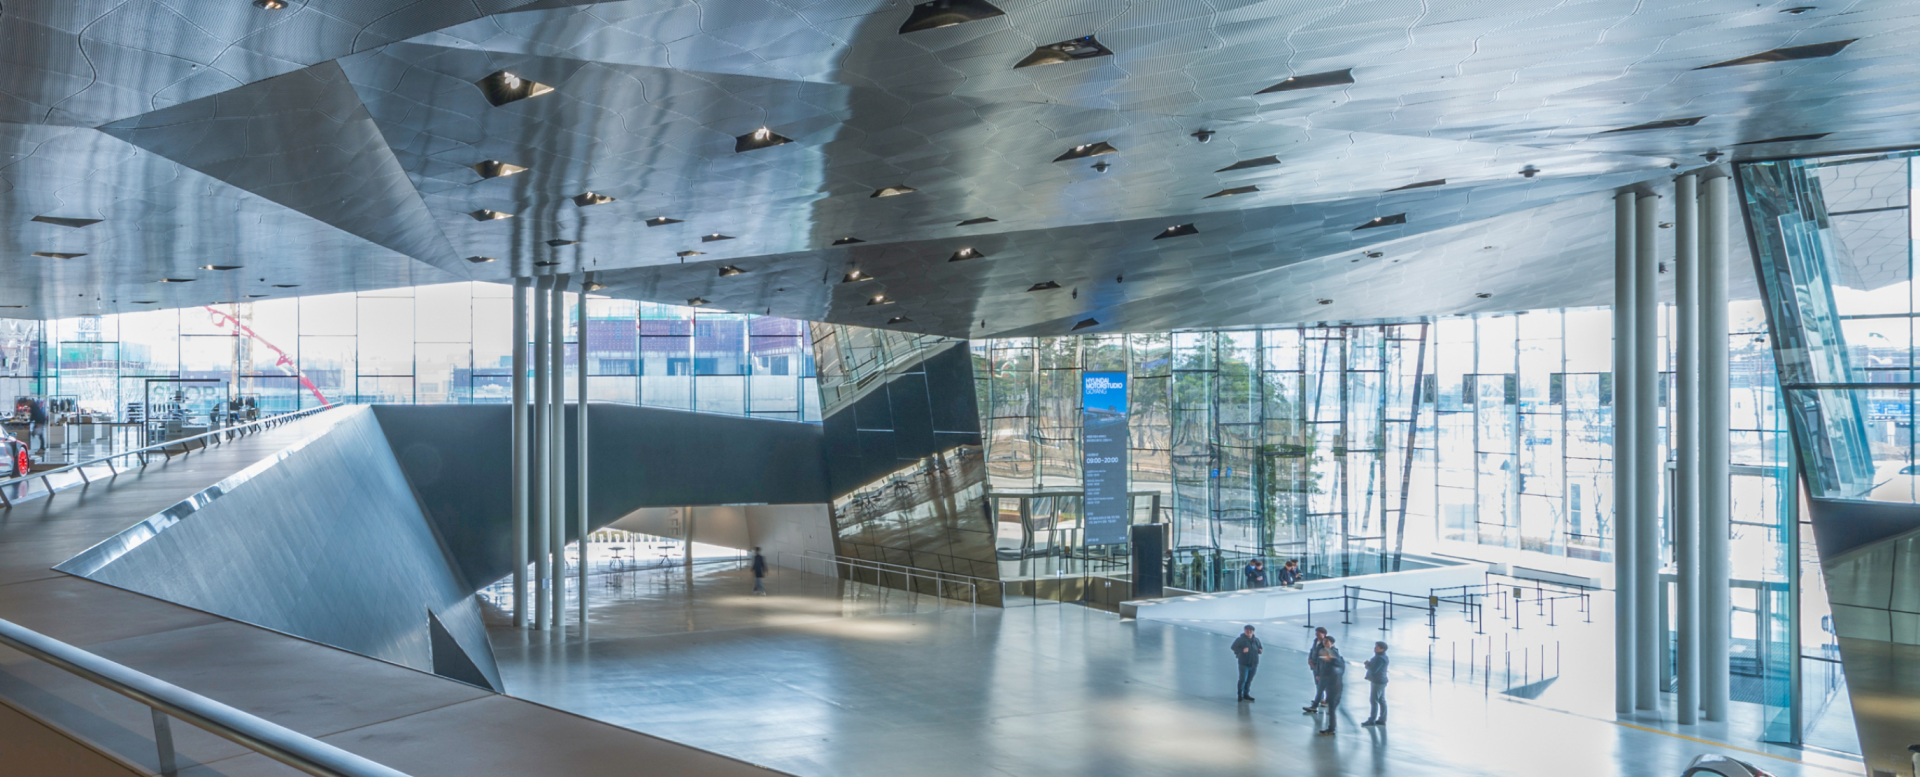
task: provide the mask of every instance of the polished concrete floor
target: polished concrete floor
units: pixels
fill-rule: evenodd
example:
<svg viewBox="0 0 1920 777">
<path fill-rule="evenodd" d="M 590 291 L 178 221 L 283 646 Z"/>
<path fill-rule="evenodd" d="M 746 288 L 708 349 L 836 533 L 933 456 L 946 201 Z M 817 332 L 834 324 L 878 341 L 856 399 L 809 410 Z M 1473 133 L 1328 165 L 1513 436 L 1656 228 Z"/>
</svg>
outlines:
<svg viewBox="0 0 1920 777">
<path fill-rule="evenodd" d="M 494 627 L 493 638 L 509 694 L 808 777 L 924 775 L 1580 775 L 1677 775 L 1697 753 L 1726 751 L 1784 777 L 1860 773 L 1854 763 L 1788 751 L 1770 754 L 1714 743 L 1710 732 L 1666 733 L 1658 716 L 1617 724 L 1610 714 L 1579 714 L 1505 691 L 1539 682 L 1473 673 L 1472 683 L 1425 669 L 1425 650 L 1397 657 L 1390 728 L 1364 728 L 1365 692 L 1357 671 L 1335 737 L 1315 736 L 1316 718 L 1300 712 L 1312 689 L 1304 664 L 1305 629 L 1283 623 L 1265 627 L 1267 651 L 1251 705 L 1233 701 L 1234 670 L 1226 636 L 1206 625 L 1138 622 L 1074 605 L 981 609 L 784 570 L 771 578 L 772 596 L 749 596 L 751 580 L 742 569 L 707 566 L 692 570 L 652 570 L 594 579 L 591 641 Z M 1554 677 L 1568 688 L 1611 681 L 1598 667 L 1566 663 Z M 1345 643 L 1371 642 L 1359 629 Z"/>
</svg>

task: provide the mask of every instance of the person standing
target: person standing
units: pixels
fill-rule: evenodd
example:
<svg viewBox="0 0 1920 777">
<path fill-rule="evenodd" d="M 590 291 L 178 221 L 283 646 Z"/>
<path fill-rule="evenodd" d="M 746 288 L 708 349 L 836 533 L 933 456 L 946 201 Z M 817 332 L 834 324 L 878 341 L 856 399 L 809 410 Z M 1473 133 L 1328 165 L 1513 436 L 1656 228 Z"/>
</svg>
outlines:
<svg viewBox="0 0 1920 777">
<path fill-rule="evenodd" d="M 1266 575 L 1263 561 L 1254 558 L 1246 567 L 1244 571 L 1247 587 L 1252 588 L 1264 588 L 1266 584 Z"/>
<path fill-rule="evenodd" d="M 1263 647 L 1255 635 L 1255 627 L 1247 624 L 1242 635 L 1235 639 L 1231 648 L 1238 662 L 1238 670 L 1237 701 L 1251 702 L 1255 700 L 1250 694 L 1250 684 L 1255 674 Z"/>
<path fill-rule="evenodd" d="M 1297 560 L 1288 560 L 1278 572 L 1279 585 L 1285 587 L 1290 587 L 1296 584 L 1300 581 L 1300 574 L 1297 567 Z"/>
<path fill-rule="evenodd" d="M 1315 695 L 1308 705 L 1303 708 L 1303 714 L 1313 714 L 1323 702 L 1325 694 L 1325 689 L 1322 676 L 1321 655 L 1321 647 L 1328 636 L 1325 627 L 1317 627 L 1307 652 L 1307 663 L 1314 679 L 1315 689 Z"/>
<path fill-rule="evenodd" d="M 1374 648 L 1374 653 L 1365 663 L 1365 679 L 1370 683 L 1370 700 L 1369 719 L 1361 725 L 1376 726 L 1385 726 L 1386 719 L 1385 687 L 1387 683 L 1388 662 L 1387 653 L 1388 647 L 1386 643 L 1376 641 Z"/>
<path fill-rule="evenodd" d="M 764 578 L 768 570 L 767 562 L 761 552 L 761 547 L 755 546 L 751 569 L 754 579 L 753 594 L 763 596 L 768 594 L 764 586 Z"/>
<path fill-rule="evenodd" d="M 1325 726 L 1318 733 L 1322 735 L 1335 735 L 1339 706 L 1343 693 L 1345 661 L 1335 646 L 1335 639 L 1329 635 L 1325 637 L 1320 648 L 1322 685 L 1326 696 L 1322 709 L 1325 715 Z"/>
<path fill-rule="evenodd" d="M 44 454 L 47 446 L 46 437 L 47 428 L 50 421 L 50 416 L 45 401 L 37 398 L 27 398 L 30 426 L 28 442 L 30 447 L 34 438 L 38 438 L 39 444 L 37 453 Z"/>
</svg>

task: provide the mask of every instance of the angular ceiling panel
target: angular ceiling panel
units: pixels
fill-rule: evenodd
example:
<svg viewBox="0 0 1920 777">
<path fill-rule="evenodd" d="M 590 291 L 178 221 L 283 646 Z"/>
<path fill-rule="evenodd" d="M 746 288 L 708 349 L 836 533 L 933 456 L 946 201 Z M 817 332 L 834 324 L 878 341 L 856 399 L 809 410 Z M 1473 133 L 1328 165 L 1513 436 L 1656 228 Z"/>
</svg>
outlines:
<svg viewBox="0 0 1920 777">
<path fill-rule="evenodd" d="M 378 244 L 458 275 L 468 272 L 435 223 L 377 127 L 337 64 L 328 63 L 101 127 L 102 131 Z"/>
</svg>

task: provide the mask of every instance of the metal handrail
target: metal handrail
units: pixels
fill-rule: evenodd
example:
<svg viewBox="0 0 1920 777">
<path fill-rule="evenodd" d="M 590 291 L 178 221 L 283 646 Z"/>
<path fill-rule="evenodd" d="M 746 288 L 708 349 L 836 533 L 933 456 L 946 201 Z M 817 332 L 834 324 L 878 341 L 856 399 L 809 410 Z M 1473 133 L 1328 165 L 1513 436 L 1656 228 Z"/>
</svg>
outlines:
<svg viewBox="0 0 1920 777">
<path fill-rule="evenodd" d="M 201 442 L 200 449 L 208 447 L 207 440 L 214 438 L 214 444 L 222 444 L 236 436 L 263 430 L 277 424 L 335 407 L 331 404 L 276 415 L 243 424 L 225 427 L 196 435 L 153 444 L 43 471 L 0 480 L 0 505 L 10 508 L 14 505 L 5 492 L 6 487 L 39 479 L 49 495 L 56 490 L 48 478 L 53 475 L 73 471 L 78 473 L 83 483 L 91 484 L 83 468 L 104 462 L 116 477 L 119 471 L 113 466 L 113 460 L 137 455 L 143 468 L 147 463 L 146 454 L 159 451 L 169 459 L 174 455 L 164 449 L 180 445 L 182 455 L 192 450 L 186 444 L 197 440 Z"/>
<path fill-rule="evenodd" d="M 152 711 L 162 776 L 172 777 L 178 773 L 167 716 L 175 717 L 314 777 L 409 777 L 404 773 L 158 679 L 4 620 L 0 620 L 0 643 L 148 706 Z"/>
<path fill-rule="evenodd" d="M 957 582 L 971 584 L 986 583 L 997 584 L 1005 581 L 1001 580 L 921 568 L 857 558 L 808 549 L 802 554 L 808 557 L 818 559 L 842 560 L 855 561 L 861 564 L 882 567 L 890 567 L 889 571 L 909 572 L 925 576 L 934 576 Z"/>
<path fill-rule="evenodd" d="M 966 585 L 970 592 L 970 605 L 977 608 L 979 586 L 970 580 L 948 580 L 938 576 L 947 573 L 903 567 L 896 569 L 881 569 L 882 566 L 899 566 L 842 556 L 821 557 L 813 555 L 818 551 L 808 551 L 801 554 L 786 554 L 775 552 L 776 560 L 784 555 L 795 555 L 803 561 L 802 571 L 811 573 L 807 562 L 820 561 L 830 565 L 843 565 L 855 569 L 864 569 L 881 574 L 899 574 L 908 579 L 917 578 L 931 580 L 936 583 L 936 598 L 944 599 L 944 584 Z"/>
</svg>

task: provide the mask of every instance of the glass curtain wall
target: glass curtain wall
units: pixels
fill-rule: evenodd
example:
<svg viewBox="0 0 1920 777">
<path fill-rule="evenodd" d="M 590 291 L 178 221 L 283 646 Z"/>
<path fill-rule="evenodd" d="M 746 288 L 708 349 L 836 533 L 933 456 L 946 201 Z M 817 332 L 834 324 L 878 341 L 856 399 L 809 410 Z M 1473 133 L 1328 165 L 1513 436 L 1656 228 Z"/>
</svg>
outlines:
<svg viewBox="0 0 1920 777">
<path fill-rule="evenodd" d="M 264 414 L 334 403 L 484 403 L 509 401 L 512 355 L 511 286 L 475 282 L 62 319 L 46 322 L 0 320 L 0 387 L 17 396 L 40 393 L 74 397 L 84 412 L 116 420 L 140 418 L 152 404 L 184 399 L 209 406 L 185 408 L 202 415 L 218 400 L 252 397 Z M 591 297 L 585 302 L 590 398 L 683 410 L 812 422 L 819 418 L 812 358 L 802 322 L 666 305 Z M 568 294 L 566 360 L 570 374 L 579 367 L 578 295 Z M 567 380 L 570 400 L 577 383 Z"/>
</svg>

